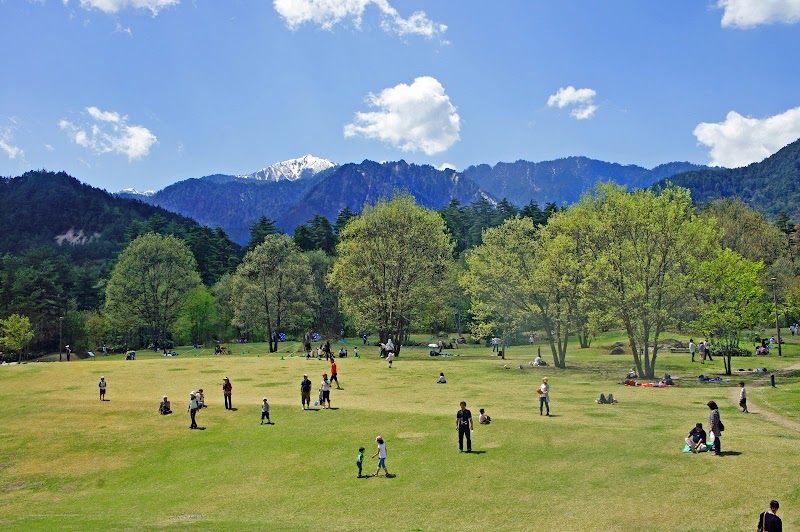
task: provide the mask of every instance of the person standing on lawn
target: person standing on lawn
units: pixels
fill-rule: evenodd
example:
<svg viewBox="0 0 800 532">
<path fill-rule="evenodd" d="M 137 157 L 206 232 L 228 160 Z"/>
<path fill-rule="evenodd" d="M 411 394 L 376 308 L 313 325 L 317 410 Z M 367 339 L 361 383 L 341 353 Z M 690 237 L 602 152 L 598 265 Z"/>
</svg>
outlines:
<svg viewBox="0 0 800 532">
<path fill-rule="evenodd" d="M 190 400 L 188 409 L 191 418 L 191 422 L 190 429 L 194 429 L 198 427 L 196 420 L 196 414 L 199 408 L 199 405 L 194 390 L 190 394 Z"/>
<path fill-rule="evenodd" d="M 721 441 L 720 436 L 723 429 L 723 425 L 721 421 L 717 405 L 715 401 L 709 401 L 707 405 L 711 411 L 708 418 L 709 433 L 713 433 L 714 437 L 713 448 L 715 456 L 720 456 L 721 452 Z"/>
<path fill-rule="evenodd" d="M 548 383 L 548 379 L 549 378 L 545 377 L 541 386 L 538 388 L 537 392 L 539 396 L 540 417 L 543 413 L 543 407 L 546 407 L 546 416 L 550 416 L 549 399 L 549 392 L 550 388 Z"/>
<path fill-rule="evenodd" d="M 224 380 L 222 387 L 226 409 L 232 409 L 232 385 L 228 377 L 225 375 Z"/>
<path fill-rule="evenodd" d="M 465 401 L 460 401 L 460 409 L 456 415 L 456 422 L 459 438 L 459 451 L 463 453 L 463 441 L 466 436 L 467 448 L 467 452 L 471 452 L 471 432 L 474 428 L 474 423 L 470 411 L 466 408 L 467 404 Z"/>
<path fill-rule="evenodd" d="M 377 455 L 379 459 L 376 471 L 372 476 L 377 477 L 380 469 L 384 469 L 386 477 L 389 477 L 390 475 L 386 466 L 385 462 L 387 455 L 386 446 L 381 436 L 377 436 L 375 441 L 379 444 L 376 453 L 371 458 L 375 458 Z"/>
<path fill-rule="evenodd" d="M 104 376 L 101 376 L 99 383 L 99 388 L 100 400 L 104 402 L 105 398 L 106 388 L 107 384 L 104 378 Z"/>
<path fill-rule="evenodd" d="M 300 387 L 301 393 L 301 402 L 303 410 L 310 409 L 310 394 L 312 385 L 312 381 L 308 378 L 308 374 L 304 374 L 303 381 L 302 379 Z"/>
<path fill-rule="evenodd" d="M 336 382 L 337 388 L 337 389 L 341 389 L 338 379 L 337 374 L 337 365 L 335 360 L 332 356 L 331 359 L 331 377 L 330 379 L 331 383 Z"/>
</svg>

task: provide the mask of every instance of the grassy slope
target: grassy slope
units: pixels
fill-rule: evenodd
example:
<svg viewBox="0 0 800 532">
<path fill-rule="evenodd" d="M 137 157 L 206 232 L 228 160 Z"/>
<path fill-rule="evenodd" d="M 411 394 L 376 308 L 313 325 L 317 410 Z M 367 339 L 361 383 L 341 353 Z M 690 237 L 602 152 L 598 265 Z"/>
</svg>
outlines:
<svg viewBox="0 0 800 532">
<path fill-rule="evenodd" d="M 700 371 L 721 373 L 722 362 L 690 365 L 687 354 L 663 354 L 657 367 L 683 379 L 680 387 L 665 389 L 627 388 L 616 385 L 632 362 L 629 355 L 610 356 L 604 347 L 619 338 L 609 334 L 588 350 L 571 349 L 567 369 L 506 370 L 485 348 L 460 349 L 456 358 L 430 359 L 425 348 L 405 349 L 392 370 L 368 347 L 363 358 L 338 361 L 342 389 L 331 392 L 335 410 L 302 411 L 299 404 L 299 380 L 306 371 L 317 385 L 328 363 L 288 356 L 296 346 L 283 344 L 281 354 L 265 356 L 265 346 L 232 346 L 233 355 L 166 358 L 140 353 L 139 361 L 127 362 L 116 357 L 59 364 L 32 364 L 0 368 L 0 528 L 69 529 L 190 527 L 213 529 L 305 529 L 362 530 L 375 527 L 406 530 L 551 529 L 579 530 L 749 530 L 771 497 L 781 500 L 784 523 L 790 528 L 800 527 L 800 492 L 787 473 L 800 465 L 797 434 L 767 422 L 762 415 L 741 415 L 730 398 L 730 384 L 697 384 L 694 378 Z M 696 421 L 706 422 L 709 399 L 718 400 L 726 427 L 723 458 L 679 453 L 684 435 Z M 475 414 L 483 406 L 495 421 L 489 426 L 475 426 L 472 455 L 458 454 L 454 415 L 462 398 Z M 776 389 L 751 386 L 753 401 L 796 415 L 800 379 L 789 379 Z M 374 471 L 374 438 L 379 433 L 386 439 L 391 478 L 356 479 L 354 461 L 358 446 L 366 447 L 365 471 Z M 204 387 L 209 407 L 197 415 L 202 431 L 189 431 L 188 391 Z M 539 417 L 534 390 L 545 374 L 551 378 L 553 417 Z M 734 359 L 734 368 L 797 363 L 800 348 L 790 344 L 783 359 Z M 232 379 L 236 411 L 224 411 L 220 388 L 224 374 Z M 529 348 L 512 348 L 506 363 L 515 368 L 533 358 Z M 259 426 L 260 398 L 269 396 L 274 426 Z M 157 416 L 157 405 L 164 393 L 173 401 L 174 416 Z M 97 400 L 97 382 L 102 374 L 109 383 L 107 403 Z M 619 405 L 595 405 L 598 393 L 614 393 Z M 446 372 L 448 385 L 434 384 L 440 371 Z"/>
</svg>

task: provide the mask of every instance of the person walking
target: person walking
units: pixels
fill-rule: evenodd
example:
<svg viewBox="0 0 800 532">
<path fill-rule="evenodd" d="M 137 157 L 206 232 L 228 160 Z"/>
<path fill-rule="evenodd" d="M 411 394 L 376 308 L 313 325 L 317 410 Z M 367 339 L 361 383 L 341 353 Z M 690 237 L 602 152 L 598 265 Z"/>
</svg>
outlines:
<svg viewBox="0 0 800 532">
<path fill-rule="evenodd" d="M 459 439 L 459 451 L 463 453 L 463 441 L 466 436 L 467 452 L 471 452 L 471 430 L 474 430 L 474 424 L 471 413 L 466 407 L 467 403 L 464 401 L 460 401 L 460 409 L 456 415 L 456 423 Z"/>
<path fill-rule="evenodd" d="M 765 511 L 760 514 L 757 529 L 758 532 L 782 532 L 782 523 L 780 518 L 776 515 L 779 508 L 779 504 L 777 500 L 772 500 L 770 503 L 770 511 Z"/>
<path fill-rule="evenodd" d="M 537 390 L 539 397 L 540 417 L 543 413 L 543 408 L 546 407 L 546 416 L 550 416 L 549 399 L 549 394 L 550 388 L 548 383 L 548 379 L 549 378 L 545 377 L 542 384 Z"/>
<path fill-rule="evenodd" d="M 691 357 L 691 361 L 695 363 L 695 358 L 696 346 L 693 341 L 694 340 L 690 338 L 689 342 L 688 347 Z"/>
<path fill-rule="evenodd" d="M 379 473 L 380 469 L 384 469 L 386 478 L 390 476 L 390 475 L 386 466 L 385 462 L 387 455 L 386 446 L 381 436 L 377 436 L 376 441 L 378 445 L 376 453 L 372 455 L 372 459 L 378 456 L 379 459 L 376 471 L 372 476 L 377 477 Z"/>
<path fill-rule="evenodd" d="M 704 364 L 706 359 L 706 347 L 705 342 L 701 341 L 698 346 L 699 355 L 701 360 L 701 363 Z"/>
<path fill-rule="evenodd" d="M 743 413 L 749 413 L 747 406 L 747 394 L 744 381 L 739 383 L 740 387 L 740 396 L 739 405 Z"/>
<path fill-rule="evenodd" d="M 199 408 L 199 405 L 197 401 L 195 392 L 193 390 L 190 394 L 190 400 L 188 409 L 191 418 L 191 422 L 190 429 L 194 429 L 198 427 L 196 421 L 196 414 Z"/>
<path fill-rule="evenodd" d="M 320 399 L 320 403 L 323 408 L 325 408 L 324 404 L 326 401 L 328 405 L 327 408 L 330 409 L 331 407 L 330 397 L 331 383 L 328 378 L 326 373 L 322 373 L 322 380 L 320 389 L 321 393 Z"/>
<path fill-rule="evenodd" d="M 103 401 L 105 400 L 105 396 L 107 384 L 104 378 L 104 376 L 101 376 L 99 383 L 99 388 L 100 400 Z"/>
<path fill-rule="evenodd" d="M 336 380 L 337 389 L 341 389 L 338 379 L 337 372 L 337 365 L 335 360 L 332 356 L 331 359 L 331 377 L 330 379 L 331 383 Z"/>
<path fill-rule="evenodd" d="M 263 397 L 262 407 L 261 424 L 264 425 L 264 419 L 266 419 L 268 424 L 273 424 L 270 419 L 270 415 L 269 412 L 270 408 L 267 397 Z"/>
<path fill-rule="evenodd" d="M 303 410 L 310 409 L 310 396 L 312 384 L 312 380 L 308 379 L 308 374 L 304 374 L 303 379 L 300 384 L 301 398 L 301 402 Z"/>
<path fill-rule="evenodd" d="M 713 362 L 709 340 L 706 338 L 703 343 L 704 343 L 705 351 L 706 358 L 711 362 Z"/>
<path fill-rule="evenodd" d="M 713 434 L 714 438 L 713 447 L 713 453 L 716 457 L 721 455 L 721 431 L 724 430 L 724 426 L 721 421 L 717 405 L 715 401 L 709 401 L 707 405 L 711 411 L 708 418 L 709 433 Z"/>
<path fill-rule="evenodd" d="M 228 377 L 225 375 L 224 380 L 222 387 L 226 409 L 232 409 L 232 385 Z"/>
</svg>

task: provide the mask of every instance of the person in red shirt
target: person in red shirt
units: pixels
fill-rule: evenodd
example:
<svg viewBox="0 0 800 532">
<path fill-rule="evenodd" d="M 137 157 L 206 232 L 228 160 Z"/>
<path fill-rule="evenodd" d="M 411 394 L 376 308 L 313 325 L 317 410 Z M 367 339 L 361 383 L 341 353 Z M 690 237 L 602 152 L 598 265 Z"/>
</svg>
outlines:
<svg viewBox="0 0 800 532">
<path fill-rule="evenodd" d="M 341 389 L 338 379 L 337 374 L 337 366 L 334 358 L 331 358 L 331 376 L 330 381 L 331 383 L 335 381 L 337 385 L 337 389 Z"/>
</svg>

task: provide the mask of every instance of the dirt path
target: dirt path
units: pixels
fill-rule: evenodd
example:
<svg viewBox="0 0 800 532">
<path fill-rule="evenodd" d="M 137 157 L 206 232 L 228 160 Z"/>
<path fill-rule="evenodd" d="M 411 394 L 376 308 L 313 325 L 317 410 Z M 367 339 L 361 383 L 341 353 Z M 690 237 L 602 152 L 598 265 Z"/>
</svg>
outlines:
<svg viewBox="0 0 800 532">
<path fill-rule="evenodd" d="M 769 421 L 796 432 L 800 432 L 800 423 L 765 409 L 761 409 L 756 412 L 753 412 L 753 407 L 758 405 L 752 401 L 752 395 L 747 396 L 748 411 L 762 416 Z M 755 386 L 769 386 L 770 379 L 768 374 L 750 382 Z M 730 397 L 733 399 L 734 403 L 738 405 L 739 393 L 739 387 L 731 389 Z M 800 364 L 795 364 L 789 367 L 781 369 L 780 372 L 784 372 L 800 370 Z"/>
</svg>

